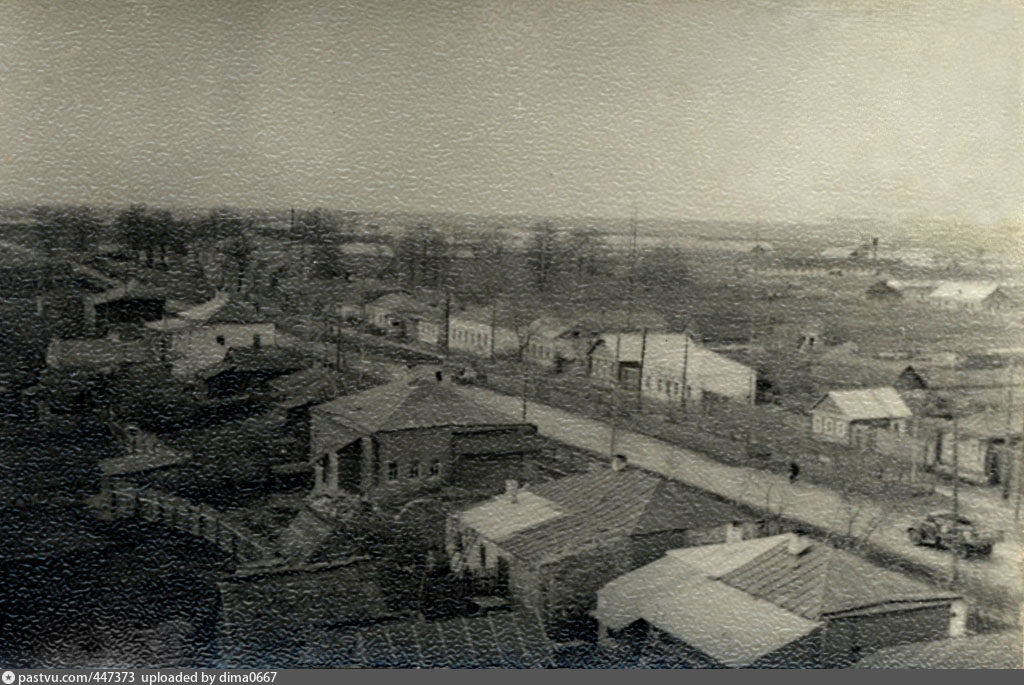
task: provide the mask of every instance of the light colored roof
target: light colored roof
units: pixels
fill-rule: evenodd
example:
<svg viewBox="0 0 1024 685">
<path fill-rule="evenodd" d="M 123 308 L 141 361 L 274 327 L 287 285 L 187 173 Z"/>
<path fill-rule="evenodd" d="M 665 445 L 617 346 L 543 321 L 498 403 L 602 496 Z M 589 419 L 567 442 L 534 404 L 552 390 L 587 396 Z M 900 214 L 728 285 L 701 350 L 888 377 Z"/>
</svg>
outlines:
<svg viewBox="0 0 1024 685">
<path fill-rule="evenodd" d="M 827 617 L 892 608 L 911 608 L 951 601 L 959 597 L 875 566 L 851 554 L 791 533 L 768 538 L 669 551 L 662 559 L 610 582 L 598 592 L 597 617 L 615 630 L 642 618 L 726 665 L 745 666 L 815 629 Z"/>
<path fill-rule="evenodd" d="M 738 667 L 746 666 L 815 630 L 820 622 L 807 619 L 720 582 L 673 556 L 666 557 L 611 581 L 598 592 L 597 618 L 614 629 L 620 629 L 641 618 L 727 666 Z"/>
<path fill-rule="evenodd" d="M 790 539 L 789 534 L 743 541 L 742 544 L 728 543 L 704 545 L 667 551 L 667 555 L 684 562 L 690 566 L 712 577 L 717 577 L 741 567 L 752 561 L 762 554 L 774 548 L 782 542 Z"/>
<path fill-rule="evenodd" d="M 531 336 L 542 339 L 552 339 L 560 336 L 570 330 L 572 326 L 554 317 L 548 316 L 542 316 L 531 323 L 528 329 Z"/>
<path fill-rule="evenodd" d="M 833 390 L 828 393 L 827 398 L 831 399 L 845 416 L 850 420 L 865 420 L 889 418 L 907 418 L 912 416 L 912 412 L 895 389 L 891 387 L 870 388 L 849 390 Z"/>
<path fill-rule="evenodd" d="M 176 317 L 155 321 L 148 322 L 144 325 L 153 330 L 168 332 L 177 331 L 201 324 L 207 321 L 229 301 L 229 295 L 225 292 L 218 292 L 211 300 L 186 310 L 177 313 Z"/>
<path fill-rule="evenodd" d="M 414 309 L 422 306 L 414 297 L 407 293 L 401 292 L 393 292 L 381 296 L 367 304 L 369 306 L 381 309 L 397 310 L 402 309 Z"/>
<path fill-rule="evenodd" d="M 858 249 L 857 247 L 831 247 L 825 249 L 820 253 L 822 257 L 831 258 L 847 258 L 853 255 Z"/>
<path fill-rule="evenodd" d="M 524 490 L 517 493 L 516 502 L 512 502 L 509 496 L 505 494 L 463 512 L 458 516 L 463 523 L 492 541 L 499 542 L 518 532 L 561 516 L 565 513 L 551 501 Z"/>
<path fill-rule="evenodd" d="M 985 300 L 998 290 L 999 286 L 997 283 L 977 282 L 957 282 L 953 281 L 940 283 L 930 294 L 929 298 L 968 302 Z"/>
</svg>

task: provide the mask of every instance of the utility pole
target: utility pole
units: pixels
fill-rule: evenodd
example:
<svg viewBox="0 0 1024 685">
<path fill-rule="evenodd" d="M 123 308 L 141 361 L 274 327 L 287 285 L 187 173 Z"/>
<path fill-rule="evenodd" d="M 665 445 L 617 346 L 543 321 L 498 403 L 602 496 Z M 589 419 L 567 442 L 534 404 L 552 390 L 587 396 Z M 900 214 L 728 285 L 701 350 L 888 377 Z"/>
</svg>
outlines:
<svg viewBox="0 0 1024 685">
<path fill-rule="evenodd" d="M 527 398 L 528 388 L 527 371 L 524 363 L 522 378 L 522 391 L 521 395 L 522 405 L 521 404 L 522 419 L 525 423 L 527 419 L 528 411 L 528 396 Z"/>
<path fill-rule="evenodd" d="M 1019 440 L 1020 444 L 1016 447 L 1012 447 L 1013 433 L 1013 422 L 1012 417 L 1008 427 L 1008 434 L 1006 443 L 1008 459 L 1015 454 L 1014 464 L 1015 486 L 1015 503 L 1014 507 L 1015 529 L 1019 532 L 1019 525 L 1021 517 L 1022 501 L 1022 477 L 1024 477 L 1024 439 Z M 1011 384 L 1017 381 L 1016 359 L 1012 367 L 1013 371 Z M 1018 413 L 1016 417 L 1017 426 L 1021 425 L 1022 416 Z M 1015 414 L 1012 404 L 1008 411 L 1011 417 Z"/>
<path fill-rule="evenodd" d="M 616 337 L 616 350 L 613 371 L 613 379 L 612 414 L 609 451 L 609 457 L 614 458 L 616 449 L 618 416 L 620 408 L 619 404 L 620 392 L 619 394 L 620 372 L 621 338 L 621 332 L 617 332 Z"/>
<path fill-rule="evenodd" d="M 953 420 L 952 426 L 953 432 L 953 516 L 954 526 L 959 520 L 959 413 L 958 409 L 954 407 Z M 958 550 L 952 550 L 952 583 L 955 584 L 959 581 L 959 561 Z"/>
<path fill-rule="evenodd" d="M 643 400 L 644 374 L 646 358 L 646 351 L 648 330 L 646 326 L 642 328 L 641 347 L 640 361 L 638 381 L 639 388 L 638 395 L 638 410 L 643 412 Z"/>
<path fill-rule="evenodd" d="M 753 252 L 753 261 L 751 267 L 750 307 L 748 323 L 749 327 L 748 334 L 748 360 L 753 364 L 754 348 L 754 340 L 756 332 L 755 312 L 756 308 L 756 290 L 758 283 L 757 277 L 759 261 L 759 231 L 755 230 L 755 246 Z M 756 379 L 755 386 L 752 391 L 751 398 L 751 406 L 746 424 L 745 437 L 745 450 L 748 457 L 751 451 L 754 415 L 753 407 L 756 403 Z M 769 293 L 769 303 L 771 297 Z M 768 325 L 770 326 L 770 316 Z"/>
</svg>

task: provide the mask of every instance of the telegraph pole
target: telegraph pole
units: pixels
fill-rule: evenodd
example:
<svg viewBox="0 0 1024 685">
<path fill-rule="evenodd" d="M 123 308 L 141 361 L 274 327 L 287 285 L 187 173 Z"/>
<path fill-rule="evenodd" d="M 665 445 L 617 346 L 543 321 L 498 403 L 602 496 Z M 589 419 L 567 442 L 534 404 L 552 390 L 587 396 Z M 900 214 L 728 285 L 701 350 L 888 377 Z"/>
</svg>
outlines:
<svg viewBox="0 0 1024 685">
<path fill-rule="evenodd" d="M 621 332 L 617 332 L 616 337 L 616 350 L 613 371 L 613 382 L 612 415 L 610 439 L 609 452 L 610 457 L 614 459 L 617 437 L 617 427 L 619 416 L 618 416 L 620 408 L 619 403 L 620 364 L 621 344 Z"/>
<path fill-rule="evenodd" d="M 953 516 L 954 526 L 959 520 L 959 413 L 958 409 L 954 407 L 953 420 L 952 426 L 953 432 Z M 953 560 L 952 565 L 952 581 L 955 585 L 959 580 L 959 560 L 958 551 L 953 548 L 952 553 Z"/>
<path fill-rule="evenodd" d="M 636 204 L 634 201 L 631 220 L 631 232 L 625 329 L 628 334 L 631 326 L 631 316 L 635 298 L 635 270 L 637 251 L 637 237 L 638 233 Z M 614 458 L 617 439 L 617 432 L 621 401 L 620 386 L 621 382 L 620 371 L 621 345 L 622 332 L 621 328 L 616 334 L 616 349 L 613 374 L 614 380 L 611 430 L 610 443 L 610 457 Z M 638 397 L 641 403 L 643 389 L 642 384 L 638 387 Z M 640 375 L 639 379 L 642 383 L 642 376 L 643 352 L 642 354 Z M 646 345 L 646 331 L 644 337 L 644 348 Z"/>
</svg>

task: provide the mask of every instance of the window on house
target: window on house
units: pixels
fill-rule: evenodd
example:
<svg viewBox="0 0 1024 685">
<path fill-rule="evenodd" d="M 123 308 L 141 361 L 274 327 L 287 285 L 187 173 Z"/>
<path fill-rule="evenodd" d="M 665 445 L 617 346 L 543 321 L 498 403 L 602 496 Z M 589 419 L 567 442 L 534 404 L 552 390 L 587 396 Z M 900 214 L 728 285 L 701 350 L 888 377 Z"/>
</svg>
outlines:
<svg viewBox="0 0 1024 685">
<path fill-rule="evenodd" d="M 824 422 L 825 428 L 825 433 L 833 433 L 833 423 L 832 419 L 826 418 Z"/>
<path fill-rule="evenodd" d="M 673 385 L 673 394 L 677 394 L 676 395 L 680 394 L 680 385 L 678 382 L 674 382 Z"/>
<path fill-rule="evenodd" d="M 390 481 L 394 481 L 398 479 L 399 472 L 398 463 L 393 461 L 387 463 L 387 479 Z"/>
<path fill-rule="evenodd" d="M 487 564 L 487 558 L 486 547 L 482 544 L 479 549 L 480 563 L 482 568 L 486 568 Z"/>
<path fill-rule="evenodd" d="M 657 389 L 660 393 L 663 389 L 663 382 L 660 378 L 657 381 Z"/>
<path fill-rule="evenodd" d="M 420 465 L 417 461 L 408 465 L 407 475 L 409 479 L 414 479 L 419 478 L 420 474 Z"/>
<path fill-rule="evenodd" d="M 440 460 L 435 459 L 430 463 L 429 470 L 429 475 L 432 477 L 437 477 L 440 475 L 441 465 Z"/>
<path fill-rule="evenodd" d="M 216 341 L 218 345 L 223 346 L 226 344 L 225 337 L 222 335 L 216 337 Z"/>
</svg>

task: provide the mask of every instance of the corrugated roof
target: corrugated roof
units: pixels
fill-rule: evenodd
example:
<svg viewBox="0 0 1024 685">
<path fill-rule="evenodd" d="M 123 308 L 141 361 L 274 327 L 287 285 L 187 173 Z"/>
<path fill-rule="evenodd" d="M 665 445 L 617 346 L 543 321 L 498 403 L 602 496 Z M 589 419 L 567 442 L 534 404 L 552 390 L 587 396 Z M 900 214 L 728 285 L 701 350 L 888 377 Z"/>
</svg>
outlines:
<svg viewBox="0 0 1024 685">
<path fill-rule="evenodd" d="M 596 616 L 613 629 L 620 629 L 641 618 L 711 657 L 722 665 L 734 667 L 746 666 L 817 629 L 820 622 L 807 619 L 717 581 L 673 556 L 666 557 L 611 581 L 599 591 Z"/>
<path fill-rule="evenodd" d="M 988 282 L 967 282 L 951 281 L 941 283 L 929 294 L 929 298 L 968 302 L 985 300 L 999 289 L 999 284 Z"/>
<path fill-rule="evenodd" d="M 669 530 L 706 529 L 740 520 L 743 515 L 736 508 L 700 492 L 641 470 L 628 468 L 619 472 L 610 469 L 558 479 L 530 487 L 529 491 L 562 510 L 566 515 L 551 518 L 501 539 L 501 547 L 513 555 L 533 563 L 540 563 L 566 557 L 579 551 L 584 545 L 621 537 L 646 534 Z"/>
<path fill-rule="evenodd" d="M 271 388 L 281 395 L 277 406 L 288 409 L 314 403 L 322 403 L 332 399 L 343 386 L 341 380 L 333 369 L 313 367 L 273 379 L 270 383 Z"/>
<path fill-rule="evenodd" d="M 746 666 L 816 629 L 826 617 L 880 607 L 917 606 L 950 600 L 958 597 L 869 564 L 855 556 L 793 534 L 670 551 L 662 559 L 613 580 L 598 592 L 597 618 L 617 630 L 641 618 L 728 666 Z"/>
<path fill-rule="evenodd" d="M 832 400 L 843 414 L 850 420 L 865 420 L 889 418 L 906 418 L 912 416 L 912 412 L 895 389 L 891 387 L 880 387 L 850 390 L 833 390 L 828 393 L 827 398 Z"/>
<path fill-rule="evenodd" d="M 779 537 L 779 543 L 743 565 L 720 576 L 722 582 L 810 620 L 819 620 L 824 616 L 882 605 L 894 605 L 907 602 L 928 602 L 954 599 L 957 595 L 936 589 L 898 574 L 873 565 L 850 553 L 819 543 L 788 534 Z M 805 545 L 802 553 L 794 554 L 789 546 L 796 539 Z"/>
<path fill-rule="evenodd" d="M 408 622 L 393 624 L 380 624 L 359 632 L 350 644 L 349 663 L 376 668 L 551 668 L 555 666 L 552 645 L 539 618 L 531 612 L 494 613 L 479 617 L 463 617 L 437 622 Z"/>
<path fill-rule="evenodd" d="M 490 411 L 470 401 L 448 385 L 428 379 L 415 378 L 396 380 L 355 395 L 344 396 L 316 407 L 315 411 L 331 415 L 336 421 L 348 427 L 369 433 L 444 426 L 475 426 L 518 425 L 522 423 L 502 414 Z"/>
</svg>

